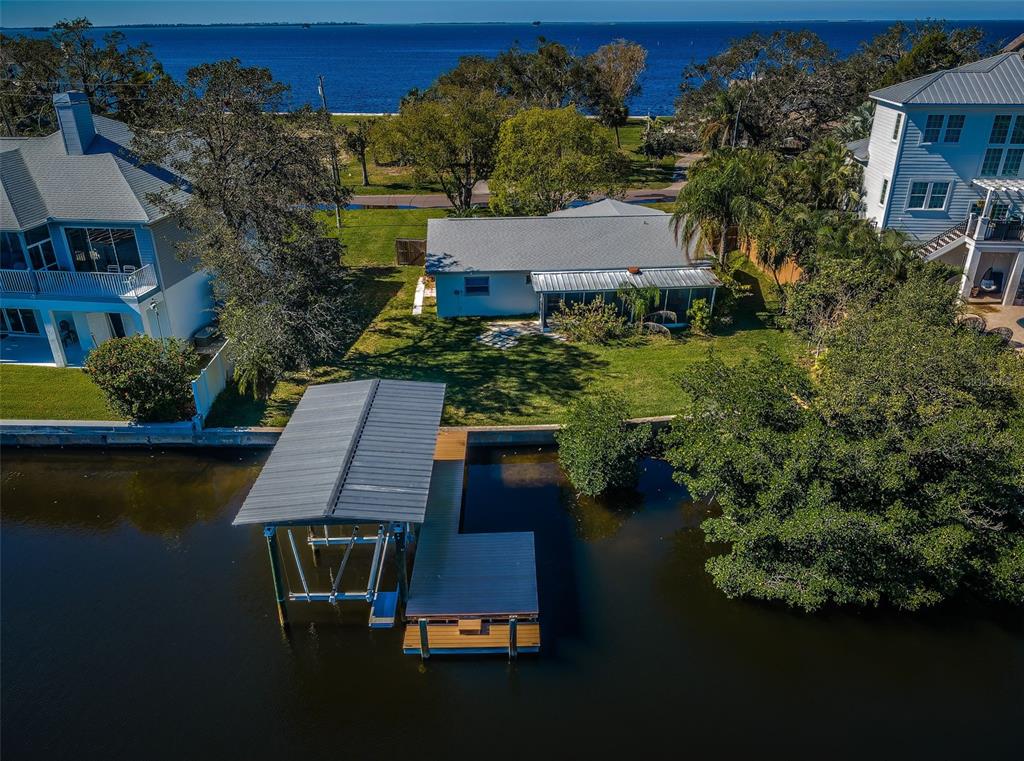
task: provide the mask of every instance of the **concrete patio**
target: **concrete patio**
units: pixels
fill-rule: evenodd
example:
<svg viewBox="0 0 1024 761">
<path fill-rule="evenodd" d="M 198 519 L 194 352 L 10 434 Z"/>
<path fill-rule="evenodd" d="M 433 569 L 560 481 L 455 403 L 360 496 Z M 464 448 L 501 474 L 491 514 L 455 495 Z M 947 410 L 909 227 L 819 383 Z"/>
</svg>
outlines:
<svg viewBox="0 0 1024 761">
<path fill-rule="evenodd" d="M 49 343 L 45 337 L 16 334 L 9 334 L 0 339 L 0 363 L 9 364 L 23 364 L 43 366 L 56 366 Z M 81 367 L 84 363 L 86 353 L 76 344 L 64 347 L 68 367 Z"/>
<path fill-rule="evenodd" d="M 978 303 L 972 302 L 967 305 L 968 312 L 982 316 L 986 320 L 987 329 L 991 330 L 995 328 L 1005 327 L 1013 330 L 1012 344 L 1019 350 L 1024 348 L 1024 306 L 1004 306 L 997 304 Z"/>
</svg>

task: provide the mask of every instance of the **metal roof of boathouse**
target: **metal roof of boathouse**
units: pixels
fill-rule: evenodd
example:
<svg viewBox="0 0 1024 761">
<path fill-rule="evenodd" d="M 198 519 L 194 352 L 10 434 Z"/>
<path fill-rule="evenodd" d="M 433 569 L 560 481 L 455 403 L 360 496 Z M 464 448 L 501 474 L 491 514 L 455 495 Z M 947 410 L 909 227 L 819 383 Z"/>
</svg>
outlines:
<svg viewBox="0 0 1024 761">
<path fill-rule="evenodd" d="M 444 398 L 445 384 L 377 379 L 310 386 L 306 391 L 233 522 L 237 524 L 297 524 L 369 521 L 423 522 L 430 485 L 434 451 Z"/>
</svg>

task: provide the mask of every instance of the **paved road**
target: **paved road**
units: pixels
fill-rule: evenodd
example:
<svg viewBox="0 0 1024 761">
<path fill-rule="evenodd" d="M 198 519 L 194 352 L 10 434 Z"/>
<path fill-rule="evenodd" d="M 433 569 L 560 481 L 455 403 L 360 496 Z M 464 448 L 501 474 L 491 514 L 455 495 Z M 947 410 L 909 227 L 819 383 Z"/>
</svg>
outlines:
<svg viewBox="0 0 1024 761">
<path fill-rule="evenodd" d="M 451 208 L 451 204 L 444 194 L 436 193 L 427 194 L 353 195 L 349 204 L 354 206 L 384 208 L 408 207 L 417 208 Z M 685 181 L 686 172 L 690 164 L 698 157 L 694 154 L 688 154 L 676 160 L 675 180 L 667 187 L 658 189 L 646 188 L 628 189 L 623 198 L 628 202 L 673 202 Z M 487 205 L 490 196 L 486 181 L 481 181 L 474 187 L 473 204 Z M 599 200 L 604 195 L 595 195 L 592 200 Z"/>
</svg>

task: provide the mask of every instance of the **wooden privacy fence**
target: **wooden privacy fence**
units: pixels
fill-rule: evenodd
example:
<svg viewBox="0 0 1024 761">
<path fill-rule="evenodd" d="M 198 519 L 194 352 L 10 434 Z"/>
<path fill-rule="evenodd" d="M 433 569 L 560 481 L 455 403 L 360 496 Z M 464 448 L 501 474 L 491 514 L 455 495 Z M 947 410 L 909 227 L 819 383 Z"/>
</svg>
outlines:
<svg viewBox="0 0 1024 761">
<path fill-rule="evenodd" d="M 395 240 L 395 250 L 396 264 L 401 265 L 423 265 L 425 262 L 426 244 L 426 239 L 419 239 L 399 238 Z"/>
</svg>

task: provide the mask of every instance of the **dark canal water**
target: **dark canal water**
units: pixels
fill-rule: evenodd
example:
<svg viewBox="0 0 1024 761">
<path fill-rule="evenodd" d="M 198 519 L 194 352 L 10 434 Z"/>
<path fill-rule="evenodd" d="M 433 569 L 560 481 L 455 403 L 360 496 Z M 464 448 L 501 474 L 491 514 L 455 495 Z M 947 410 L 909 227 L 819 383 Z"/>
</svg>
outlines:
<svg viewBox="0 0 1024 761">
<path fill-rule="evenodd" d="M 502 659 L 420 661 L 400 653 L 400 631 L 367 630 L 363 608 L 339 617 L 328 607 L 293 605 L 290 638 L 277 627 L 265 549 L 258 529 L 232 529 L 229 524 L 264 456 L 247 452 L 181 453 L 70 451 L 4 451 L 2 465 L 2 747 L 3 759 L 317 758 L 618 757 L 759 758 L 1020 758 L 1024 728 L 1024 622 L 964 608 L 919 616 L 833 614 L 810 617 L 760 605 L 728 601 L 713 589 L 701 566 L 708 554 L 698 527 L 703 515 L 660 462 L 647 462 L 637 494 L 604 503 L 576 503 L 549 453 L 483 449 L 469 466 L 465 530 L 536 530 L 544 651 L 511 666 Z"/>
</svg>

